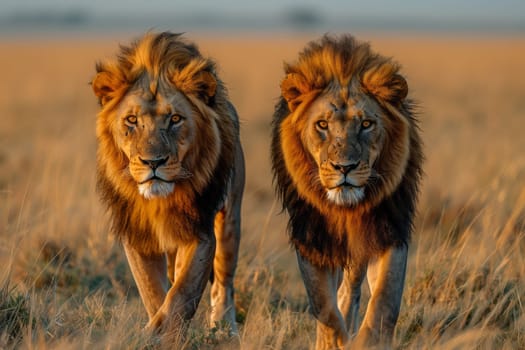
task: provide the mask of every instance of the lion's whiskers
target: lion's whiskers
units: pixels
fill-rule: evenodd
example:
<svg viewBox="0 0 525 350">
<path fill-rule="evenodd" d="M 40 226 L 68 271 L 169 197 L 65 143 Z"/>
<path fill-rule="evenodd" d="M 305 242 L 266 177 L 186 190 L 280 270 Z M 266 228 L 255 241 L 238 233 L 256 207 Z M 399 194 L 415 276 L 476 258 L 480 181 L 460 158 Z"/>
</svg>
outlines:
<svg viewBox="0 0 525 350">
<path fill-rule="evenodd" d="M 186 169 L 182 167 L 181 167 L 178 173 L 175 178 L 178 179 L 187 179 L 193 177 L 193 173 Z"/>
<path fill-rule="evenodd" d="M 370 180 L 378 181 L 380 180 L 384 180 L 384 176 L 378 172 L 374 169 L 373 168 L 369 177 Z"/>
</svg>

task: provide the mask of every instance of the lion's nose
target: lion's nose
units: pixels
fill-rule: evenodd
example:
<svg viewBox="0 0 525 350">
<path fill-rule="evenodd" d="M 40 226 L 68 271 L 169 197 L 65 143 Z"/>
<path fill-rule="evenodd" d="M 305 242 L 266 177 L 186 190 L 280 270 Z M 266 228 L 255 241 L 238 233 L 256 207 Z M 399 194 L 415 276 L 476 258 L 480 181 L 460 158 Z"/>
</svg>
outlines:
<svg viewBox="0 0 525 350">
<path fill-rule="evenodd" d="M 168 155 L 168 157 L 155 159 L 143 159 L 139 157 L 140 161 L 144 164 L 149 166 L 150 168 L 154 170 L 166 163 L 169 157 Z"/>
<path fill-rule="evenodd" d="M 359 164 L 359 161 L 355 162 L 341 163 L 337 163 L 331 162 L 332 167 L 336 170 L 340 172 L 345 175 L 349 173 L 351 171 L 355 169 L 356 169 Z"/>
</svg>

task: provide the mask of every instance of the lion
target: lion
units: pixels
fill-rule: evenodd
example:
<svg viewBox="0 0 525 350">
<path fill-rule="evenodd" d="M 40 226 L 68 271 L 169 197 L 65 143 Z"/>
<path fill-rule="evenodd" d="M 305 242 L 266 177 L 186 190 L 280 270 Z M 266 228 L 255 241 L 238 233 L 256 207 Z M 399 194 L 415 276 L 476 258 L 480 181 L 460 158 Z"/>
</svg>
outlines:
<svg viewBox="0 0 525 350">
<path fill-rule="evenodd" d="M 317 320 L 316 349 L 341 348 L 349 344 L 356 347 L 390 347 L 399 312 L 404 284 L 408 249 L 422 169 L 423 154 L 414 102 L 407 98 L 408 85 L 397 63 L 372 51 L 369 44 L 360 42 L 348 35 L 326 36 L 307 45 L 294 63 L 285 64 L 285 76 L 281 84 L 281 94 L 273 115 L 271 154 L 276 191 L 289 215 L 288 229 L 291 243 L 295 250 L 312 312 Z M 366 274 L 371 295 L 361 326 L 358 320 L 361 286 Z"/>
<path fill-rule="evenodd" d="M 202 56 L 195 44 L 187 42 L 181 35 L 167 32 L 157 33 L 150 32 L 129 45 L 120 47 L 120 51 L 116 58 L 98 62 L 92 87 L 101 107 L 97 117 L 96 133 L 98 141 L 97 164 L 97 188 L 111 214 L 112 230 L 123 246 L 130 268 L 149 318 L 146 330 L 177 329 L 184 330 L 188 322 L 194 315 L 208 280 L 211 280 L 211 325 L 224 320 L 232 333 L 236 333 L 233 280 L 237 262 L 240 236 L 240 210 L 245 178 L 244 159 L 239 137 L 239 119 L 224 84 L 218 77 L 215 62 Z"/>
</svg>

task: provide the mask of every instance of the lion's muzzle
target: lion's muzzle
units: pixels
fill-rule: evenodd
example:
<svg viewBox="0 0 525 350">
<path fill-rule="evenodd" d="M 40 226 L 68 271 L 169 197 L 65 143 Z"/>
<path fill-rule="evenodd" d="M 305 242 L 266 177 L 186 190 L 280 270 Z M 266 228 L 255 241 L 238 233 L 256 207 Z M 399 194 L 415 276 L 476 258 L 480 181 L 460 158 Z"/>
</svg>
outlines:
<svg viewBox="0 0 525 350">
<path fill-rule="evenodd" d="M 356 161 L 336 162 L 332 162 L 331 160 L 330 164 L 334 169 L 334 170 L 338 171 L 344 175 L 346 176 L 349 172 L 357 168 L 359 164 L 359 161 L 355 162 Z"/>
<path fill-rule="evenodd" d="M 175 181 L 179 178 L 186 178 L 186 173 L 182 168 L 179 162 L 173 157 L 169 155 L 157 157 L 145 157 L 142 155 L 137 155 L 130 163 L 129 167 L 131 174 L 138 185 L 139 193 L 147 199 L 158 197 L 165 197 L 172 193 L 175 187 Z"/>
<path fill-rule="evenodd" d="M 336 161 L 332 160 L 328 160 L 321 168 L 320 174 L 321 182 L 324 186 L 327 192 L 327 197 L 330 201 L 339 205 L 352 205 L 356 204 L 362 200 L 365 194 L 365 187 L 371 174 L 370 169 L 365 161 L 357 160 L 339 159 Z"/>
<path fill-rule="evenodd" d="M 167 163 L 169 156 L 166 156 L 166 157 L 154 159 L 144 159 L 140 157 L 139 158 L 139 159 L 143 164 L 149 166 L 153 171 L 162 165 Z"/>
</svg>

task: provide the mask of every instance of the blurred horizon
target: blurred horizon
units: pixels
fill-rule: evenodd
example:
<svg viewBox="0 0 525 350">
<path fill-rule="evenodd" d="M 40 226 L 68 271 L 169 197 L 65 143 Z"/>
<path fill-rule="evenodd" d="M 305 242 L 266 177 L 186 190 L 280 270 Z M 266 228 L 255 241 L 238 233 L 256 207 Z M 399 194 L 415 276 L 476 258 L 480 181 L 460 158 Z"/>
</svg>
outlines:
<svg viewBox="0 0 525 350">
<path fill-rule="evenodd" d="M 210 31 L 229 32 L 233 31 L 264 32 L 289 31 L 359 31 L 429 33 L 471 33 L 516 34 L 521 35 L 525 33 L 525 2 L 516 0 L 504 0 L 497 2 L 465 0 L 458 4 L 452 0 L 419 2 L 410 0 L 394 4 L 385 0 L 376 0 L 361 4 L 354 1 L 329 0 L 321 3 L 312 0 L 299 2 L 288 0 L 260 2 L 233 0 L 219 2 L 207 0 L 188 3 L 180 1 L 157 1 L 153 4 L 135 0 L 126 2 L 97 0 L 79 3 L 62 0 L 27 0 L 22 3 L 18 0 L 3 0 L 3 9 L 0 15 L 0 35 L 42 35 L 87 33 L 92 34 L 127 31 L 142 31 L 152 29 L 180 31 Z"/>
</svg>

